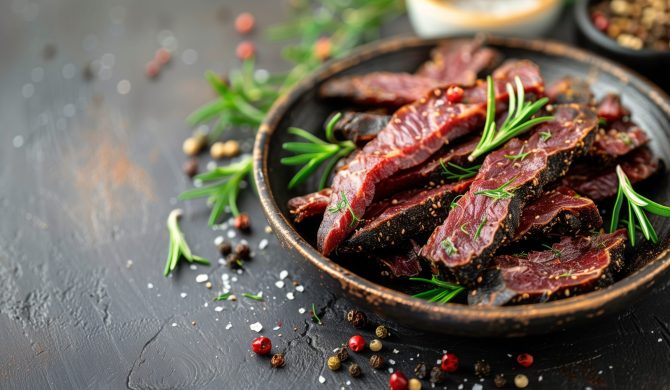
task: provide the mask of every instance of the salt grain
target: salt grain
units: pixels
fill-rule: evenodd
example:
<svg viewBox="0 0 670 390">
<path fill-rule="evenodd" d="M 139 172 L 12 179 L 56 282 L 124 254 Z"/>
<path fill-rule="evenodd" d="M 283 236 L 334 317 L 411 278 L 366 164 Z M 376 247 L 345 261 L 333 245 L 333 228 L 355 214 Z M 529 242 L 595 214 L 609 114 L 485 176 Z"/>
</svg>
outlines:
<svg viewBox="0 0 670 390">
<path fill-rule="evenodd" d="M 662 338 L 658 338 L 658 340 L 657 340 L 659 343 L 662 342 Z"/>
<path fill-rule="evenodd" d="M 392 351 L 394 354 L 398 354 L 400 351 L 396 349 L 392 349 L 394 350 Z"/>
<path fill-rule="evenodd" d="M 217 236 L 214 240 L 214 244 L 217 246 L 221 245 L 224 241 L 224 237 L 222 236 Z"/>
<path fill-rule="evenodd" d="M 155 286 L 151 283 L 148 283 L 147 286 L 148 289 L 151 289 Z"/>
<path fill-rule="evenodd" d="M 232 328 L 232 323 L 229 322 L 226 326 L 225 329 L 227 330 Z"/>
<path fill-rule="evenodd" d="M 267 239 L 262 239 L 259 243 L 258 248 L 259 246 L 259 250 L 263 250 L 267 247 L 269 243 Z"/>
<path fill-rule="evenodd" d="M 194 264 L 192 264 L 188 267 L 192 270 L 197 270 L 197 266 Z"/>
<path fill-rule="evenodd" d="M 318 379 L 318 381 L 322 384 L 326 382 L 326 379 L 322 376 L 320 375 Z"/>
<path fill-rule="evenodd" d="M 479 384 L 474 384 L 472 388 L 472 390 L 482 390 L 483 388 L 483 386 Z"/>
<path fill-rule="evenodd" d="M 297 286 L 296 286 L 295 290 L 299 292 L 304 292 L 304 286 L 300 285 L 299 285 Z"/>
<path fill-rule="evenodd" d="M 275 331 L 280 329 L 280 326 L 276 326 L 272 329 Z"/>
<path fill-rule="evenodd" d="M 263 328 L 262 324 L 259 322 L 255 322 L 257 323 L 252 324 L 249 326 L 251 330 L 255 331 L 255 332 L 259 333 Z"/>
<path fill-rule="evenodd" d="M 396 363 L 396 361 L 392 359 L 389 359 L 389 363 L 392 365 L 395 365 Z"/>
<path fill-rule="evenodd" d="M 180 294 L 181 298 L 185 298 L 187 297 L 187 293 L 183 292 Z"/>
<path fill-rule="evenodd" d="M 294 295 L 293 292 L 288 292 L 286 295 L 286 296 L 288 300 L 292 300 L 294 299 Z"/>
<path fill-rule="evenodd" d="M 280 281 L 275 282 L 275 286 L 278 288 L 283 288 L 284 286 L 284 282 L 280 280 Z"/>
<path fill-rule="evenodd" d="M 305 308 L 302 308 L 302 307 L 298 309 L 298 311 L 300 314 L 304 314 L 306 312 Z"/>
<path fill-rule="evenodd" d="M 233 238 L 236 236 L 236 232 L 232 230 L 228 230 L 227 234 L 228 238 L 232 239 Z"/>
<path fill-rule="evenodd" d="M 171 325 L 172 327 L 176 327 L 177 325 L 177 323 L 172 323 Z"/>
<path fill-rule="evenodd" d="M 266 225 L 264 231 L 266 232 L 264 233 L 270 234 L 272 232 L 272 228 L 270 226 Z"/>
<path fill-rule="evenodd" d="M 217 312 L 221 312 L 223 309 L 223 307 L 221 306 L 216 306 L 214 310 Z"/>
<path fill-rule="evenodd" d="M 208 281 L 209 279 L 207 274 L 198 274 L 195 279 L 196 283 L 203 283 Z"/>
<path fill-rule="evenodd" d="M 388 371 L 391 375 L 394 371 L 394 369 L 392 368 L 388 368 Z"/>
</svg>

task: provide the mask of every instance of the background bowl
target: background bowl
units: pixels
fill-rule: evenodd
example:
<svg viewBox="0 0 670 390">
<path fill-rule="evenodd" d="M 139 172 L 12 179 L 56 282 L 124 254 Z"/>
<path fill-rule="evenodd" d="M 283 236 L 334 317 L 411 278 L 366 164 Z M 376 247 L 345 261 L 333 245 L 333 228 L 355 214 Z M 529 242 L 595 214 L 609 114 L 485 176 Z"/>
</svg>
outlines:
<svg viewBox="0 0 670 390">
<path fill-rule="evenodd" d="M 310 130 L 323 136 L 322 124 L 326 117 L 338 107 L 317 98 L 317 90 L 320 84 L 333 77 L 377 71 L 411 71 L 428 58 L 430 51 L 439 41 L 406 38 L 389 40 L 362 47 L 350 56 L 327 64 L 278 100 L 259 129 L 254 150 L 255 177 L 262 206 L 275 232 L 286 248 L 295 251 L 330 278 L 324 278 L 330 288 L 339 289 L 360 305 L 403 324 L 430 331 L 471 336 L 516 336 L 549 332 L 616 313 L 626 308 L 664 278 L 670 265 L 668 250 L 670 243 L 670 219 L 652 217 L 652 221 L 662 239 L 658 245 L 638 245 L 628 259 L 636 271 L 608 288 L 571 298 L 547 303 L 493 308 L 471 307 L 459 304 L 436 304 L 417 299 L 361 276 L 323 256 L 312 246 L 313 238 L 309 234 L 301 235 L 290 223 L 286 203 L 291 197 L 309 192 L 317 187 L 314 181 L 294 191 L 287 191 L 287 184 L 295 170 L 282 166 L 279 160 L 286 155 L 280 144 L 293 139 L 286 130 L 290 125 Z M 488 37 L 485 42 L 509 57 L 527 58 L 539 64 L 548 83 L 566 74 L 590 77 L 597 97 L 612 91 L 620 92 L 626 105 L 631 108 L 635 120 L 651 134 L 654 153 L 666 161 L 670 161 L 670 100 L 662 91 L 639 76 L 606 60 L 563 44 L 546 41 Z M 663 204 L 670 204 L 670 181 L 662 174 L 645 193 Z"/>
<path fill-rule="evenodd" d="M 562 8 L 562 0 L 541 0 L 530 3 L 524 0 L 476 0 L 482 5 L 488 3 L 490 7 L 480 7 L 472 8 L 474 3 L 470 0 L 470 9 L 459 6 L 458 2 L 441 0 L 407 0 L 406 4 L 411 24 L 418 35 L 425 38 L 430 38 L 469 34 L 484 32 L 519 37 L 532 37 L 540 35 L 549 30 L 555 23 Z M 519 8 L 510 13 L 488 12 L 502 6 L 514 5 L 516 3 Z"/>
<path fill-rule="evenodd" d="M 667 70 L 670 65 L 670 50 L 666 51 L 647 49 L 635 50 L 621 46 L 614 40 L 596 28 L 591 19 L 590 10 L 591 5 L 601 0 L 578 0 L 574 6 L 575 17 L 577 24 L 579 33 L 580 43 L 584 46 L 618 62 L 622 63 L 634 69 L 652 80 L 667 89 L 670 85 L 670 75 Z"/>
</svg>

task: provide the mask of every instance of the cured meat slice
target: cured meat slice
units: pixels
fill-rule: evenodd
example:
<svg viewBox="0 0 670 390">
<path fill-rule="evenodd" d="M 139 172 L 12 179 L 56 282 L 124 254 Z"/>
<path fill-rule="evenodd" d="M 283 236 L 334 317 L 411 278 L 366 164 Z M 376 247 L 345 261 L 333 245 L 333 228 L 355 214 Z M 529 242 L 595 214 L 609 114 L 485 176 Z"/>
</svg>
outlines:
<svg viewBox="0 0 670 390">
<path fill-rule="evenodd" d="M 329 208 L 341 211 L 325 214 L 317 235 L 318 248 L 326 256 L 345 239 L 353 229 L 358 216 L 362 216 L 374 198 L 377 183 L 391 176 L 401 170 L 419 165 L 440 149 L 446 143 L 480 128 L 485 118 L 486 94 L 486 83 L 481 82 L 474 87 L 465 89 L 461 102 L 450 102 L 445 93 L 446 87 L 433 90 L 426 96 L 398 110 L 385 129 L 378 134 L 376 138 L 365 146 L 347 166 L 338 171 L 333 180 L 332 186 L 333 190 Z M 528 95 L 538 95 L 543 93 L 543 83 L 537 65 L 527 61 L 513 61 L 507 63 L 494 72 L 494 86 L 496 93 L 497 108 L 502 111 L 508 98 L 505 86 L 518 76 Z"/>
<path fill-rule="evenodd" d="M 539 302 L 565 297 L 600 288 L 613 283 L 615 273 L 620 271 L 623 265 L 623 252 L 625 248 L 626 234 L 624 230 L 619 230 L 611 234 L 603 234 L 593 237 L 564 237 L 549 250 L 538 252 L 531 252 L 527 255 L 498 256 L 494 260 L 495 269 L 490 270 L 486 275 L 483 285 L 468 295 L 468 304 L 475 305 L 500 306 L 508 303 Z"/>
<path fill-rule="evenodd" d="M 593 104 L 594 98 L 589 84 L 586 80 L 579 78 L 575 78 L 571 76 L 566 76 L 554 82 L 547 87 L 546 94 L 551 103 L 560 104 L 572 103 L 589 104 Z"/>
<path fill-rule="evenodd" d="M 618 120 L 630 116 L 630 112 L 622 105 L 621 99 L 619 95 L 614 93 L 610 93 L 605 96 L 598 102 L 597 107 L 597 111 L 598 117 L 603 119 L 609 122 Z"/>
<path fill-rule="evenodd" d="M 577 233 L 585 233 L 602 226 L 602 219 L 597 207 L 591 199 L 580 196 L 574 191 L 567 187 L 560 187 L 544 193 L 536 200 L 526 205 L 521 214 L 519 226 L 516 230 L 513 242 L 546 236 L 550 234 L 559 236 Z"/>
<path fill-rule="evenodd" d="M 483 70 L 493 66 L 499 57 L 495 50 L 480 47 L 481 43 L 473 40 L 459 40 L 445 43 L 437 47 L 432 54 L 432 59 L 423 65 L 416 74 L 385 72 L 375 72 L 363 75 L 341 77 L 326 82 L 320 89 L 320 96 L 332 98 L 348 99 L 360 104 L 392 106 L 397 107 L 410 103 L 421 98 L 433 88 L 443 85 L 456 84 L 463 86 L 471 86 L 476 82 L 477 74 Z"/>
<path fill-rule="evenodd" d="M 594 169 L 594 163 L 587 160 L 574 165 L 568 172 L 568 173 L 561 181 L 562 185 L 572 188 L 580 194 L 589 198 L 595 201 L 600 201 L 615 196 L 618 190 L 618 181 L 614 166 L 608 166 L 602 169 Z M 658 171 L 659 167 L 659 161 L 654 156 L 650 149 L 646 147 L 641 147 L 617 160 L 633 185 L 648 178 Z"/>
<path fill-rule="evenodd" d="M 409 244 L 402 247 L 399 251 L 396 249 L 395 253 L 389 254 L 390 253 L 373 256 L 381 265 L 389 271 L 392 276 L 397 278 L 402 277 L 409 277 L 418 275 L 421 272 L 422 268 L 419 254 L 420 248 L 414 241 L 410 240 Z"/>
<path fill-rule="evenodd" d="M 327 188 L 318 192 L 292 198 L 288 202 L 289 213 L 291 214 L 295 223 L 300 223 L 305 219 L 310 217 L 323 215 L 330 201 L 331 189 Z"/>
<path fill-rule="evenodd" d="M 408 239 L 421 234 L 429 233 L 445 219 L 449 211 L 450 205 L 453 199 L 467 190 L 472 182 L 471 179 L 428 190 L 418 191 L 409 191 L 414 196 L 394 198 L 381 209 L 379 215 L 373 215 L 366 213 L 364 224 L 361 228 L 357 229 L 351 237 L 343 243 L 337 252 L 358 253 L 374 252 L 387 247 L 395 246 Z"/>
<path fill-rule="evenodd" d="M 598 131 L 593 147 L 590 154 L 606 162 L 612 162 L 612 160 L 627 154 L 650 141 L 646 133 L 641 128 L 631 121 L 617 120 L 606 125 Z"/>
<path fill-rule="evenodd" d="M 344 113 L 339 121 L 335 125 L 333 129 L 336 138 L 343 140 L 350 140 L 360 147 L 376 137 L 379 132 L 388 124 L 391 116 L 377 114 L 348 111 Z"/>
<path fill-rule="evenodd" d="M 539 195 L 544 185 L 557 179 L 565 173 L 575 157 L 582 155 L 589 149 L 593 141 L 597 118 L 593 109 L 575 104 L 555 106 L 554 120 L 540 124 L 535 128 L 535 132 L 525 143 L 517 139 L 511 141 L 501 149 L 487 155 L 479 172 L 469 190 L 457 203 L 457 207 L 450 212 L 445 222 L 435 230 L 422 250 L 422 255 L 437 264 L 445 267 L 463 285 L 473 285 L 482 269 L 486 268 L 496 250 L 513 236 L 518 226 L 521 212 L 526 203 Z M 523 149 L 528 151 L 524 161 L 507 158 L 513 155 L 519 155 Z"/>
</svg>

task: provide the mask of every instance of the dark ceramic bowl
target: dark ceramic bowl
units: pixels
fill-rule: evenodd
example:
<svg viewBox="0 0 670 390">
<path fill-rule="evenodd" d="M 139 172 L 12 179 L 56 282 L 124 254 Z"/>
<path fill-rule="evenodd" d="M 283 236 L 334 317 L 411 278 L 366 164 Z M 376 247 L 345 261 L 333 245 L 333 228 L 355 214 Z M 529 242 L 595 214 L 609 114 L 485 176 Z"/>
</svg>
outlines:
<svg viewBox="0 0 670 390">
<path fill-rule="evenodd" d="M 515 336 L 550 332 L 575 324 L 588 322 L 630 308 L 634 302 L 653 287 L 665 280 L 670 263 L 669 251 L 670 219 L 651 218 L 662 241 L 656 245 L 638 245 L 627 259 L 634 269 L 629 275 L 607 288 L 567 299 L 545 303 L 493 308 L 471 307 L 456 303 L 436 304 L 417 299 L 364 277 L 321 255 L 313 246 L 313 237 L 298 232 L 291 223 L 287 209 L 287 202 L 291 197 L 309 192 L 317 187 L 315 181 L 293 191 L 287 191 L 287 183 L 296 170 L 280 165 L 280 158 L 287 156 L 280 144 L 293 139 L 286 131 L 289 126 L 315 130 L 322 136 L 322 125 L 326 117 L 338 107 L 318 99 L 317 90 L 320 84 L 333 77 L 377 71 L 411 71 L 428 58 L 430 51 L 438 41 L 409 38 L 389 40 L 362 47 L 349 57 L 328 63 L 277 101 L 259 130 L 254 151 L 255 176 L 262 205 L 269 221 L 282 243 L 319 269 L 330 281 L 330 287 L 338 289 L 358 304 L 408 326 L 436 332 L 481 337 Z M 527 58 L 539 64 L 548 82 L 567 74 L 588 77 L 593 81 L 594 92 L 599 96 L 609 91 L 621 92 L 625 104 L 631 108 L 635 120 L 651 133 L 653 151 L 665 161 L 670 161 L 670 100 L 662 91 L 631 71 L 583 51 L 559 43 L 490 37 L 486 43 L 510 57 Z M 670 184 L 666 175 L 661 175 L 643 192 L 662 203 L 670 203 Z"/>
<path fill-rule="evenodd" d="M 670 77 L 668 77 L 667 67 L 670 66 L 670 50 L 664 51 L 649 49 L 634 50 L 620 45 L 614 40 L 596 28 L 591 19 L 590 14 L 591 5 L 602 0 L 578 0 L 574 6 L 575 18 L 577 23 L 582 44 L 590 49 L 616 61 L 625 64 L 643 74 L 665 88 L 670 87 Z"/>
</svg>

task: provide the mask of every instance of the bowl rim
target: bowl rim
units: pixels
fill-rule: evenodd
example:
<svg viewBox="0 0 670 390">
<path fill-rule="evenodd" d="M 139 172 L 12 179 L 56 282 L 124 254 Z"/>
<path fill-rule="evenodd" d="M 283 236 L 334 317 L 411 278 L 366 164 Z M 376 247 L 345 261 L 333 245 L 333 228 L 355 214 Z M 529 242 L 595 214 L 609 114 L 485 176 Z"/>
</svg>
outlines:
<svg viewBox="0 0 670 390">
<path fill-rule="evenodd" d="M 433 46 L 450 38 L 423 39 L 414 37 L 396 37 L 364 45 L 356 49 L 347 57 L 330 61 L 297 84 L 274 103 L 258 131 L 253 152 L 254 176 L 261 204 L 269 222 L 279 238 L 320 270 L 339 282 L 348 293 L 364 298 L 371 306 L 383 302 L 402 309 L 425 313 L 430 319 L 436 316 L 457 318 L 463 322 L 506 321 L 525 323 L 545 317 L 560 317 L 568 319 L 578 313 L 599 313 L 605 304 L 631 294 L 643 285 L 650 287 L 670 266 L 670 248 L 666 248 L 645 266 L 612 285 L 602 289 L 566 299 L 541 303 L 496 307 L 476 307 L 460 304 L 440 304 L 428 302 L 373 282 L 343 267 L 321 254 L 304 239 L 300 235 L 282 213 L 270 189 L 270 178 L 268 174 L 268 157 L 271 137 L 281 119 L 299 97 L 326 79 L 361 62 L 379 55 L 410 47 Z M 634 82 L 648 91 L 649 98 L 653 101 L 670 117 L 670 97 L 658 87 L 633 71 L 603 58 L 566 44 L 549 40 L 511 38 L 487 35 L 483 42 L 513 48 L 544 52 L 552 55 L 567 56 L 577 61 L 589 64 L 619 79 L 624 83 Z"/>
<path fill-rule="evenodd" d="M 636 58 L 645 58 L 670 57 L 670 49 L 666 51 L 650 48 L 644 48 L 637 50 L 631 49 L 620 45 L 614 40 L 596 28 L 589 16 L 589 8 L 591 4 L 600 0 L 579 0 L 574 5 L 574 10 L 576 23 L 580 29 L 589 39 L 600 47 L 618 54 Z"/>
<path fill-rule="evenodd" d="M 454 18 L 449 22 L 473 27 L 480 26 L 489 26 L 493 25 L 497 27 L 513 25 L 541 15 L 541 14 L 561 5 L 560 1 L 556 0 L 539 0 L 534 6 L 512 13 L 497 16 L 493 13 L 484 13 L 463 9 L 451 3 L 451 1 L 437 0 L 407 0 L 410 1 L 419 1 L 423 2 L 425 6 L 433 7 L 437 10 L 450 13 Z"/>
</svg>

